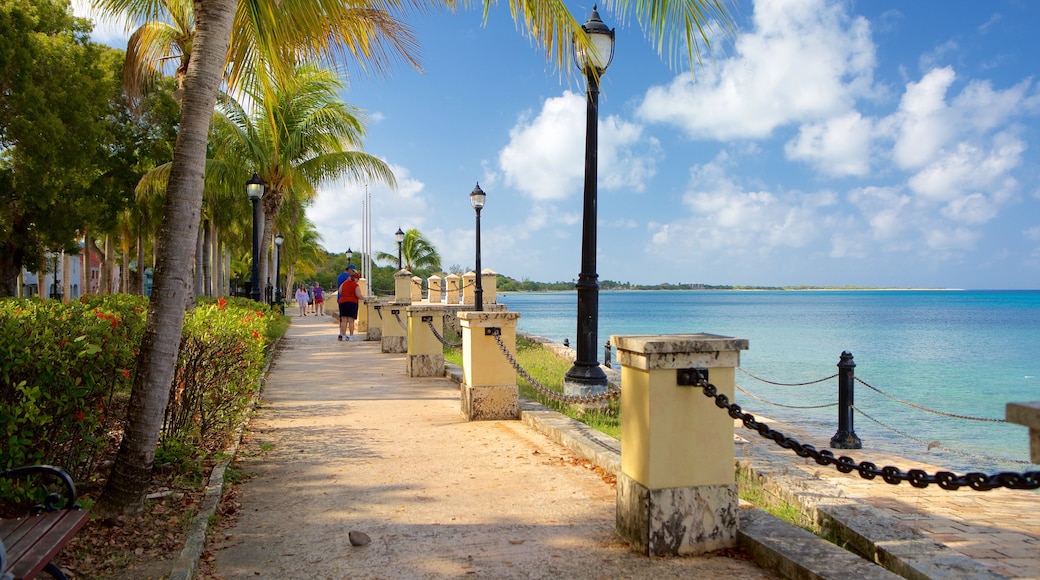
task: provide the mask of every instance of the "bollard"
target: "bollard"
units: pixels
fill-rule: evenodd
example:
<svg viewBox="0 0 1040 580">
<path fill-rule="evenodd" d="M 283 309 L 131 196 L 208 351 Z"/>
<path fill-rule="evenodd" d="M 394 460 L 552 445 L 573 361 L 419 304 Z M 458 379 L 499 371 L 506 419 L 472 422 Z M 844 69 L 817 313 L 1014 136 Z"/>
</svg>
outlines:
<svg viewBox="0 0 1040 580">
<path fill-rule="evenodd" d="M 604 358 L 603 366 L 608 368 L 612 368 L 611 358 L 612 354 L 611 344 L 610 340 L 606 340 L 604 347 L 604 351 L 603 360 Z"/>
<path fill-rule="evenodd" d="M 398 302 L 388 302 L 382 310 L 382 326 L 381 353 L 407 353 L 407 329 L 406 310 L 409 304 Z"/>
<path fill-rule="evenodd" d="M 410 297 L 410 302 L 413 303 L 421 302 L 423 293 L 422 286 L 422 279 L 416 275 L 411 278 Z"/>
<path fill-rule="evenodd" d="M 611 336 L 621 368 L 621 469 L 617 479 L 616 531 L 636 551 L 648 556 L 697 555 L 737 545 L 738 501 L 734 470 L 733 419 L 689 379 L 705 373 L 718 392 L 733 400 L 735 367 L 739 366 L 739 352 L 748 348 L 748 340 L 705 334 L 679 335 Z"/>
<path fill-rule="evenodd" d="M 844 350 L 840 356 L 840 360 L 838 364 L 838 429 L 830 441 L 830 447 L 837 449 L 862 449 L 862 443 L 859 437 L 855 434 L 853 425 L 854 391 L 854 369 L 856 365 L 850 352 Z"/>
<path fill-rule="evenodd" d="M 414 305 L 407 307 L 407 372 L 409 377 L 428 377 L 432 376 L 443 377 L 445 368 L 443 346 L 430 328 L 431 323 L 439 335 L 443 333 L 444 308 L 439 305 Z"/>
<path fill-rule="evenodd" d="M 394 275 L 395 285 L 395 295 L 394 300 L 399 303 L 408 305 L 411 301 L 411 293 L 412 273 L 405 269 L 397 271 Z"/>
<path fill-rule="evenodd" d="M 475 306 L 475 297 L 476 275 L 473 271 L 469 271 L 462 275 L 462 304 L 472 307 Z"/>
<path fill-rule="evenodd" d="M 385 302 L 373 296 L 366 299 L 364 304 L 358 306 L 365 309 L 367 318 L 366 337 L 366 341 L 381 341 Z"/>
<path fill-rule="evenodd" d="M 1040 401 L 1033 402 L 1011 403 L 1007 403 L 1005 411 L 1006 419 L 1009 423 L 1014 423 L 1026 426 L 1029 430 L 1030 450 L 1030 461 L 1036 464 L 1040 464 Z"/>
<path fill-rule="evenodd" d="M 463 381 L 460 391 L 462 416 L 469 421 L 484 420 L 519 420 L 519 394 L 516 382 L 516 371 L 498 344 L 499 339 L 515 359 L 516 328 L 520 313 L 499 310 L 495 311 L 466 311 L 458 313 L 463 339 Z"/>
<path fill-rule="evenodd" d="M 435 275 L 433 275 L 428 278 L 428 289 L 427 302 L 434 304 L 440 304 L 444 302 L 442 295 L 442 277 Z"/>
<path fill-rule="evenodd" d="M 484 305 L 495 304 L 497 303 L 497 273 L 489 268 L 484 268 L 481 273 L 481 279 Z"/>
<path fill-rule="evenodd" d="M 366 340 L 368 340 L 368 333 L 369 309 L 363 301 L 359 306 L 358 316 L 355 322 L 355 331 L 359 336 L 362 332 L 366 334 Z M 358 284 L 363 296 L 368 296 L 367 279 L 363 278 L 359 278 Z"/>
<path fill-rule="evenodd" d="M 460 303 L 460 277 L 456 274 L 449 274 L 445 279 L 447 289 L 446 292 L 446 300 L 448 305 L 456 305 Z"/>
</svg>

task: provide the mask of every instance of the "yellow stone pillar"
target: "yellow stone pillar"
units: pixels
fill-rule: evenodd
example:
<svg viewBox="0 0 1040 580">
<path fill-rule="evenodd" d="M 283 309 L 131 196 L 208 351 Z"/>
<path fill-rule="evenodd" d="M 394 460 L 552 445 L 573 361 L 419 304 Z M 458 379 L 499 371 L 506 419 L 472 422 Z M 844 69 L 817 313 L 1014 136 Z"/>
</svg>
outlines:
<svg viewBox="0 0 1040 580">
<path fill-rule="evenodd" d="M 382 311 L 383 316 L 382 327 L 381 352 L 386 353 L 406 353 L 408 348 L 407 339 L 407 308 L 410 304 L 394 301 L 386 304 Z"/>
<path fill-rule="evenodd" d="M 407 304 L 411 303 L 411 281 L 412 275 L 410 271 L 402 269 L 396 272 L 394 276 L 395 282 L 395 301 L 400 303 Z"/>
<path fill-rule="evenodd" d="M 649 556 L 696 555 L 736 545 L 738 514 L 737 486 L 734 478 L 733 423 L 727 412 L 705 396 L 701 387 L 684 385 L 691 369 L 706 369 L 708 381 L 733 401 L 735 368 L 739 365 L 739 352 L 748 348 L 748 340 L 705 334 L 644 336 L 611 336 L 611 342 L 616 346 L 621 367 L 621 472 L 618 476 L 616 530 L 634 550 Z"/>
<path fill-rule="evenodd" d="M 364 304 L 359 305 L 359 316 L 362 309 L 366 312 L 367 321 L 366 334 L 366 341 L 382 341 L 382 332 L 383 320 L 386 310 L 386 301 L 373 296 L 367 298 Z"/>
<path fill-rule="evenodd" d="M 428 280 L 428 292 L 427 301 L 432 304 L 443 304 L 442 293 L 442 277 L 433 274 Z"/>
<path fill-rule="evenodd" d="M 471 307 L 475 305 L 475 286 L 476 274 L 470 270 L 462 276 L 462 304 L 467 305 Z"/>
<path fill-rule="evenodd" d="M 520 313 L 503 311 L 489 312 L 466 311 L 457 313 L 462 331 L 463 355 L 463 381 L 460 391 L 462 415 L 469 421 L 484 420 L 519 420 L 519 403 L 515 369 L 506 357 L 499 342 L 503 344 L 512 357 L 516 355 L 516 328 Z"/>
<path fill-rule="evenodd" d="M 411 278 L 410 295 L 410 303 L 417 303 L 422 301 L 422 279 L 416 275 Z"/>
<path fill-rule="evenodd" d="M 488 268 L 482 270 L 481 282 L 482 296 L 483 304 L 497 304 L 497 273 Z"/>
<path fill-rule="evenodd" d="M 451 305 L 455 305 L 459 304 L 460 298 L 460 277 L 456 274 L 450 274 L 446 277 L 447 291 L 447 304 Z"/>
<path fill-rule="evenodd" d="M 369 317 L 368 309 L 364 303 L 359 304 L 358 317 L 355 322 L 355 330 L 357 334 L 366 333 L 366 341 Z M 361 277 L 358 282 L 360 288 L 363 296 L 368 296 L 367 287 L 367 279 Z M 338 311 L 338 304 L 337 306 L 337 313 Z"/>
<path fill-rule="evenodd" d="M 414 304 L 407 308 L 407 372 L 409 377 L 417 377 L 444 376 L 445 367 L 443 345 L 437 336 L 443 336 L 444 307 L 440 305 Z"/>
<path fill-rule="evenodd" d="M 1010 423 L 1014 423 L 1026 426 L 1029 430 L 1030 450 L 1030 459 L 1033 463 L 1040 464 L 1040 401 L 1032 401 L 1034 402 L 1010 403 L 1006 403 L 1006 420 Z"/>
</svg>

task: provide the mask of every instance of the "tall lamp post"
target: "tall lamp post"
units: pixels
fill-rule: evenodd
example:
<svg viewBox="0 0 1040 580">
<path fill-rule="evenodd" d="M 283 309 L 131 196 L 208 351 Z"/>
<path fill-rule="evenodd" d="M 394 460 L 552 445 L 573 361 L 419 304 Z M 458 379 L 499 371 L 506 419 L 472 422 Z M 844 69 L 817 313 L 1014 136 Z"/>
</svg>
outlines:
<svg viewBox="0 0 1040 580">
<path fill-rule="evenodd" d="M 475 211 L 476 217 L 476 254 L 475 258 L 476 264 L 476 277 L 474 295 L 475 311 L 483 311 L 483 293 L 482 284 L 481 251 L 480 213 L 485 204 L 486 198 L 486 194 L 479 186 L 478 182 L 476 186 L 469 196 L 471 205 Z"/>
<path fill-rule="evenodd" d="M 259 230 L 260 212 L 259 202 L 263 195 L 265 186 L 264 182 L 255 171 L 254 174 L 246 184 L 247 193 L 253 207 L 252 244 L 252 258 L 251 287 L 250 298 L 255 301 L 261 301 L 261 293 L 259 279 L 259 268 L 260 234 Z"/>
<path fill-rule="evenodd" d="M 395 232 L 395 236 L 398 246 L 398 271 L 402 270 L 402 246 L 405 234 L 400 228 Z"/>
<path fill-rule="evenodd" d="M 275 245 L 275 264 L 276 268 L 275 277 L 274 300 L 277 305 L 281 307 L 283 298 L 280 288 L 280 249 L 284 242 L 284 236 L 279 232 L 275 237 L 274 241 Z"/>
<path fill-rule="evenodd" d="M 597 387 L 606 388 L 607 378 L 597 360 L 596 347 L 598 339 L 598 286 L 596 269 L 597 225 L 598 100 L 599 92 L 599 79 L 606 71 L 612 60 L 614 49 L 615 32 L 603 23 L 594 5 L 591 15 L 581 27 L 596 50 L 589 51 L 574 44 L 576 64 L 585 75 L 587 83 L 586 141 L 581 268 L 576 286 L 577 296 L 577 320 L 576 357 L 574 365 L 565 375 L 564 382 L 574 385 L 576 390 L 593 390 Z"/>
<path fill-rule="evenodd" d="M 349 246 L 347 252 L 346 250 L 346 255 L 348 262 L 348 268 L 351 264 L 351 260 L 353 255 L 353 253 L 350 247 Z"/>
</svg>

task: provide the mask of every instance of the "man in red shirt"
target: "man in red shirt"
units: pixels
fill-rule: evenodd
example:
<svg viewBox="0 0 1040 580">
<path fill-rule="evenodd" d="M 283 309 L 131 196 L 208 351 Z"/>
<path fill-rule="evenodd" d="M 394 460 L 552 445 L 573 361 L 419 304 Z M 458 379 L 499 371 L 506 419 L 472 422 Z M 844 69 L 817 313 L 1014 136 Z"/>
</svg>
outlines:
<svg viewBox="0 0 1040 580">
<path fill-rule="evenodd" d="M 340 327 L 338 341 L 352 341 L 355 328 L 355 321 L 358 315 L 359 303 L 364 299 L 358 281 L 361 276 L 352 270 L 350 274 L 342 283 L 338 289 L 339 323 Z"/>
</svg>

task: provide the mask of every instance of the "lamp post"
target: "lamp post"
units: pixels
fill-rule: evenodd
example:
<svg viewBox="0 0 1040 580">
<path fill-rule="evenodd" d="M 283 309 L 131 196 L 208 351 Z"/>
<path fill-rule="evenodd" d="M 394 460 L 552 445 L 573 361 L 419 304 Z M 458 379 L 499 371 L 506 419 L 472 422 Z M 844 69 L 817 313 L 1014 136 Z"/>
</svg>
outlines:
<svg viewBox="0 0 1040 580">
<path fill-rule="evenodd" d="M 402 246 L 405 234 L 400 228 L 395 232 L 395 236 L 398 246 L 398 271 L 402 270 Z"/>
<path fill-rule="evenodd" d="M 259 202 L 263 195 L 265 186 L 264 182 L 255 171 L 253 175 L 248 182 L 247 180 L 246 187 L 247 193 L 253 207 L 252 244 L 252 258 L 251 287 L 250 298 L 258 303 L 261 299 L 261 293 L 259 281 L 259 270 L 260 234 L 259 230 L 260 212 Z"/>
<path fill-rule="evenodd" d="M 350 247 L 349 246 L 347 252 L 346 250 L 346 255 L 348 262 L 348 268 L 351 264 L 351 260 L 353 255 L 353 253 Z"/>
<path fill-rule="evenodd" d="M 284 242 L 284 236 L 279 232 L 275 237 L 274 241 L 275 245 L 275 264 L 276 268 L 275 277 L 274 300 L 277 305 L 281 306 L 283 298 L 280 288 L 280 249 Z"/>
<path fill-rule="evenodd" d="M 480 214 L 486 200 L 486 195 L 477 182 L 476 186 L 469 196 L 471 205 L 475 211 L 476 217 L 476 254 L 475 258 L 476 264 L 476 277 L 474 295 L 475 311 L 483 311 L 483 297 L 481 263 L 481 251 Z"/>
<path fill-rule="evenodd" d="M 596 245 L 598 134 L 598 111 L 599 77 L 603 75 L 612 61 L 615 35 L 602 21 L 594 5 L 591 15 L 581 27 L 596 50 L 589 51 L 574 44 L 576 63 L 585 75 L 587 83 L 586 143 L 581 263 L 581 270 L 576 284 L 577 298 L 577 318 L 576 357 L 574 365 L 565 375 L 564 382 L 573 384 L 580 390 L 607 386 L 607 379 L 596 358 L 598 326 L 598 286 L 596 268 Z"/>
<path fill-rule="evenodd" d="M 62 297 L 62 292 L 59 285 L 58 274 L 58 257 L 57 253 L 52 252 L 52 262 L 53 266 L 52 271 L 52 286 L 50 294 L 50 298 L 60 300 Z"/>
</svg>

